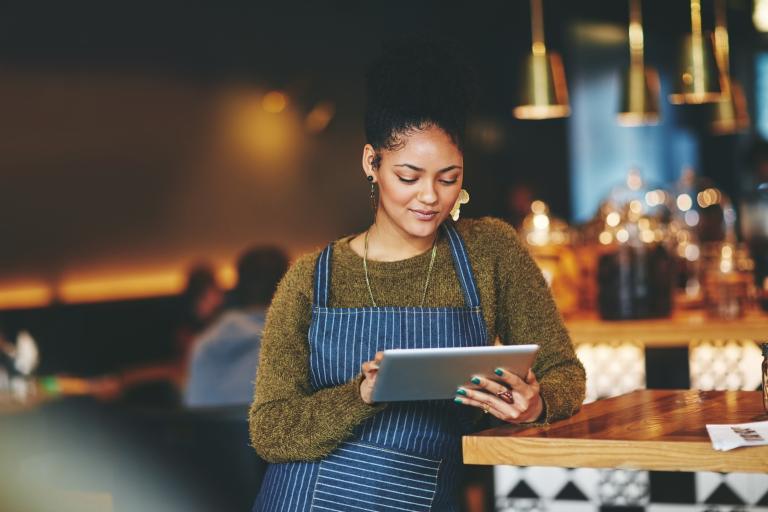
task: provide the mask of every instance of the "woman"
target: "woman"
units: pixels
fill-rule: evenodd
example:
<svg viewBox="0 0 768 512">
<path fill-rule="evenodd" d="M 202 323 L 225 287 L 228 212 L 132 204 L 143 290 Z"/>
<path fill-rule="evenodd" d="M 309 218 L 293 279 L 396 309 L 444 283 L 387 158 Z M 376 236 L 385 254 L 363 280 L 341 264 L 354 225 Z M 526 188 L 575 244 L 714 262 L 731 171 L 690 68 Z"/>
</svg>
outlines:
<svg viewBox="0 0 768 512">
<path fill-rule="evenodd" d="M 461 465 L 460 436 L 476 425 L 478 409 L 510 423 L 545 422 L 569 416 L 578 409 L 584 394 L 584 373 L 541 274 L 508 225 L 494 218 L 455 221 L 462 201 L 464 129 L 468 99 L 467 72 L 459 58 L 444 46 L 420 45 L 393 47 L 375 62 L 368 75 L 367 142 L 363 150 L 362 167 L 373 193 L 378 190 L 374 224 L 363 233 L 337 240 L 321 251 L 300 258 L 290 269 L 274 296 L 265 327 L 255 398 L 249 414 L 253 447 L 271 464 L 253 510 L 456 510 L 456 483 Z M 380 350 L 395 348 L 490 345 L 498 336 L 504 344 L 538 343 L 542 346 L 534 367 L 523 380 L 499 368 L 493 379 L 479 375 L 458 389 L 455 401 L 377 404 L 370 401 Z"/>
</svg>

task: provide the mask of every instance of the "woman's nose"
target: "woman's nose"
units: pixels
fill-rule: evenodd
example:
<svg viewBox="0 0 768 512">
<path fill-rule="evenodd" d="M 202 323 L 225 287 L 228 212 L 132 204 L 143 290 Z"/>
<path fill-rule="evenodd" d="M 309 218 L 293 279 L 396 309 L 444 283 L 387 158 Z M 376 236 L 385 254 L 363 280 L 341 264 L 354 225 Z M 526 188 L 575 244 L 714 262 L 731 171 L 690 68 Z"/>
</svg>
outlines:
<svg viewBox="0 0 768 512">
<path fill-rule="evenodd" d="M 423 184 L 420 188 L 418 196 L 417 195 L 418 200 L 426 204 L 434 204 L 437 200 L 437 196 L 434 184 L 428 180 L 424 180 Z"/>
</svg>

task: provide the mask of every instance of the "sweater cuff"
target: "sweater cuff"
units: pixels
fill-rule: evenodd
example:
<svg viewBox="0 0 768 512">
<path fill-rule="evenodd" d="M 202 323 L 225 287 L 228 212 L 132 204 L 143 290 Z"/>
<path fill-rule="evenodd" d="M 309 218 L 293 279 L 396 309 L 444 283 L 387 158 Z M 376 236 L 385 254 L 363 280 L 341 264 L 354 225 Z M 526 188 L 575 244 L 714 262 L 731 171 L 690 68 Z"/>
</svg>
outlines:
<svg viewBox="0 0 768 512">
<path fill-rule="evenodd" d="M 342 391 L 342 397 L 344 408 L 349 414 L 359 420 L 363 420 L 372 416 L 386 408 L 386 403 L 366 404 L 362 399 L 360 392 L 360 386 L 365 376 L 361 373 L 350 381 L 340 386 Z"/>
<path fill-rule="evenodd" d="M 547 386 L 541 386 L 540 391 L 541 401 L 542 399 L 543 410 L 541 416 L 537 419 L 536 423 L 544 424 L 548 424 L 557 419 L 558 419 L 557 410 L 558 396 L 557 391 Z"/>
</svg>

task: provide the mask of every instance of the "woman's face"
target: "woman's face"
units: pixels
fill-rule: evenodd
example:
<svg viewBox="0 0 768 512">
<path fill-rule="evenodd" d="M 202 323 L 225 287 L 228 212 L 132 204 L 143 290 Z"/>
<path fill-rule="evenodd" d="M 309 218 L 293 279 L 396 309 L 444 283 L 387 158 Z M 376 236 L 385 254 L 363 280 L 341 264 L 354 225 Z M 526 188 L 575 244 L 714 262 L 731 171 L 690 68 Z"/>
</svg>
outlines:
<svg viewBox="0 0 768 512">
<path fill-rule="evenodd" d="M 379 188 L 379 200 L 376 222 L 379 227 L 391 226 L 407 238 L 431 238 L 439 226 L 449 215 L 462 187 L 463 175 L 463 155 L 447 134 L 439 127 L 431 127 L 403 136 L 404 147 L 394 150 L 380 150 L 381 159 L 377 170 L 372 167 L 373 148 L 368 144 L 364 152 L 364 168 L 367 175 L 372 175 Z"/>
</svg>

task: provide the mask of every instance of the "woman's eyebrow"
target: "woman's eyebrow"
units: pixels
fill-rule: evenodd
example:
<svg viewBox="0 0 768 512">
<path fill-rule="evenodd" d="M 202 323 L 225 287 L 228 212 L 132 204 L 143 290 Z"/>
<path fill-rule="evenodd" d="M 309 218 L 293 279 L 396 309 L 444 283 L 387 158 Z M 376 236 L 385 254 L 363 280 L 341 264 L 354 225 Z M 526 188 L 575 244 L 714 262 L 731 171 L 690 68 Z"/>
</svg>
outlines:
<svg viewBox="0 0 768 512">
<path fill-rule="evenodd" d="M 415 171 L 419 171 L 423 172 L 426 169 L 407 163 L 397 164 L 393 167 L 406 167 L 410 169 Z M 462 169 L 462 167 L 458 165 L 452 165 L 447 167 L 446 167 L 437 171 L 439 173 L 447 172 L 456 169 Z"/>
</svg>

